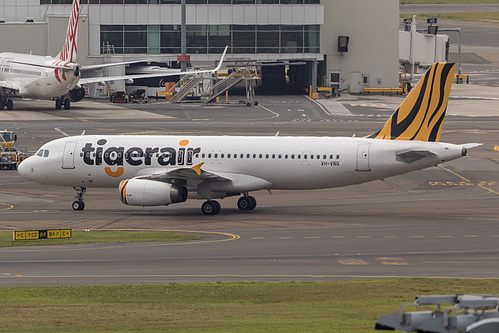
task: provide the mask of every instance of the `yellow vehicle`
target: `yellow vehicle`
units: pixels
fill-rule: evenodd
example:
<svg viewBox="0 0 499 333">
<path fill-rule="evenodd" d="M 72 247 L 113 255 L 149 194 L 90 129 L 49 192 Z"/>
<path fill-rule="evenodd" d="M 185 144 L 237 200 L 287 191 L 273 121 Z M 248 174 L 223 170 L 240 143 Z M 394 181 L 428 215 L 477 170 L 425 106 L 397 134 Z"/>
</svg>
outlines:
<svg viewBox="0 0 499 333">
<path fill-rule="evenodd" d="M 26 158 L 30 156 L 27 152 L 27 148 L 18 148 L 14 146 L 17 141 L 17 135 L 12 131 L 4 130 L 0 132 L 0 169 L 10 169 L 14 170 L 17 169 L 18 164 L 22 162 Z"/>
</svg>

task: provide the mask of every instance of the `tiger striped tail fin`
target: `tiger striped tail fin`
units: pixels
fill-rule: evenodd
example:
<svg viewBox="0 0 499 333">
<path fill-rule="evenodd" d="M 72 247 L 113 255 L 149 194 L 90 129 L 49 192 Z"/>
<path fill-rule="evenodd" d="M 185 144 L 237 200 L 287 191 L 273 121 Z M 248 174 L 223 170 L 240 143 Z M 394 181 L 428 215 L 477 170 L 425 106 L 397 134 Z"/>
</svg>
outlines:
<svg viewBox="0 0 499 333">
<path fill-rule="evenodd" d="M 453 63 L 434 63 L 424 75 L 398 108 L 384 125 L 382 129 L 376 133 L 367 137 L 369 138 L 395 140 L 404 140 L 429 141 L 438 142 L 440 138 L 442 125 L 447 107 L 456 65 Z"/>
</svg>

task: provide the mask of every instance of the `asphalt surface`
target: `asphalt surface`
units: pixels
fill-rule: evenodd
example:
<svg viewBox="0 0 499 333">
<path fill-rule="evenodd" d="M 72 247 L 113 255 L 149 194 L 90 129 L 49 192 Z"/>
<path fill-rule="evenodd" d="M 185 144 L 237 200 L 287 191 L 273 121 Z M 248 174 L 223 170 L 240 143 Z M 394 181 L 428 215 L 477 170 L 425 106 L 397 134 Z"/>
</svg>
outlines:
<svg viewBox="0 0 499 333">
<path fill-rule="evenodd" d="M 271 281 L 306 280 L 313 281 L 400 277 L 420 277 L 499 278 L 498 254 L 499 250 L 499 144 L 498 85 L 499 53 L 494 42 L 484 41 L 482 47 L 475 47 L 465 31 L 466 24 L 462 24 L 466 50 L 473 54 L 465 58 L 462 70 L 471 74 L 471 84 L 453 86 L 441 141 L 455 143 L 479 142 L 484 145 L 470 150 L 468 157 L 428 169 L 365 184 L 328 190 L 300 191 L 253 192 L 259 204 L 253 212 L 241 212 L 236 208 L 236 198 L 223 199 L 220 216 L 203 216 L 200 210 L 201 200 L 164 207 L 145 208 L 124 206 L 119 202 L 117 189 L 89 189 L 85 196 L 86 210 L 79 212 L 71 210 L 74 189 L 44 186 L 24 180 L 14 171 L 0 171 L 0 230 L 71 228 L 75 230 L 181 230 L 202 235 L 202 241 L 179 243 L 146 243 L 0 248 L 0 286 L 71 285 L 104 285 L 204 281 L 260 280 Z M 173 105 L 155 101 L 146 105 L 116 105 L 103 101 L 86 101 L 73 104 L 71 111 L 54 111 L 52 102 L 15 100 L 15 110 L 0 112 L 0 120 L 4 127 L 17 131 L 20 145 L 34 151 L 50 140 L 68 135 L 86 134 L 154 134 L 249 135 L 278 135 L 363 136 L 377 131 L 401 101 L 401 96 L 343 96 L 338 99 L 321 99 L 319 104 L 303 96 L 258 96 L 259 107 L 247 107 L 238 103 L 242 97 L 233 96 L 230 104 L 207 106 L 192 104 Z M 487 35 L 489 27 L 476 24 L 468 30 L 477 36 Z"/>
<path fill-rule="evenodd" d="M 483 146 L 470 150 L 470 156 L 429 169 L 366 184 L 337 189 L 305 191 L 254 192 L 259 206 L 252 212 L 241 212 L 236 207 L 236 197 L 222 200 L 222 212 L 217 216 L 203 216 L 200 211 L 201 200 L 164 207 L 145 208 L 124 206 L 118 201 L 118 189 L 89 189 L 85 196 L 86 209 L 78 213 L 71 209 L 74 193 L 73 189 L 44 186 L 24 180 L 14 171 L 1 171 L 0 176 L 1 230 L 12 230 L 71 228 L 75 230 L 141 229 L 150 230 L 184 230 L 201 234 L 203 241 L 180 243 L 109 244 L 0 249 L 0 286 L 132 284 L 199 281 L 256 280 L 326 280 L 397 277 L 461 277 L 478 278 L 499 277 L 497 261 L 499 232 L 495 226 L 499 219 L 499 174 L 497 145 L 499 118 L 484 112 L 472 115 L 448 115 L 444 124 L 442 141 L 455 143 L 482 142 Z M 322 106 L 303 96 L 259 97 L 260 107 L 248 107 L 237 104 L 204 107 L 197 105 L 172 105 L 159 102 L 146 105 L 114 105 L 104 102 L 75 103 L 71 111 L 51 111 L 51 102 L 20 101 L 16 104 L 25 110 L 5 111 L 0 116 L 16 118 L 2 123 L 18 132 L 20 144 L 34 151 L 44 143 L 64 135 L 109 133 L 176 134 L 220 134 L 293 135 L 366 135 L 378 129 L 401 100 L 400 96 L 345 96 L 340 100 L 321 100 Z M 467 104 L 487 104 L 491 99 L 471 100 L 459 95 L 459 88 L 453 101 L 456 110 L 469 110 Z"/>
</svg>

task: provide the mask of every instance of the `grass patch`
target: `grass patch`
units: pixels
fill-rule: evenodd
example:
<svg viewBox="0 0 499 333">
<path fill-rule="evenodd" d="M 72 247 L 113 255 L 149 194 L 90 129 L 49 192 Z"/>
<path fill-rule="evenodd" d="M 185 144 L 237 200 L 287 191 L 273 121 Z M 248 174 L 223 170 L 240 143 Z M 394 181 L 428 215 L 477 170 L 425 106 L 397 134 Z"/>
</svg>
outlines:
<svg viewBox="0 0 499 333">
<path fill-rule="evenodd" d="M 499 0 L 400 0 L 400 4 L 499 4 Z"/>
<path fill-rule="evenodd" d="M 492 11 L 490 12 L 455 12 L 439 14 L 420 14 L 416 15 L 417 19 L 423 19 L 435 17 L 441 20 L 463 21 L 484 22 L 495 23 L 499 23 L 499 11 Z M 412 15 L 401 15 L 402 18 L 412 18 Z"/>
<path fill-rule="evenodd" d="M 166 232 L 132 231 L 111 231 L 97 230 L 86 232 L 88 231 L 78 231 L 72 230 L 72 238 L 62 239 L 27 240 L 21 240 L 13 241 L 13 231 L 0 231 L 0 247 L 27 246 L 54 245 L 64 245 L 79 244 L 117 242 L 159 242 L 182 241 L 198 240 L 203 237 L 193 234 Z"/>
<path fill-rule="evenodd" d="M 247 283 L 206 283 L 128 286 L 70 287 L 0 288 L 0 332 L 133 332 L 263 332 L 321 332 L 352 333 L 373 332 L 375 321 L 388 313 L 398 311 L 398 305 L 403 302 L 412 302 L 415 296 L 427 294 L 496 293 L 499 288 L 499 280 L 444 280 L 422 279 L 394 279 L 390 280 L 327 282 Z"/>
</svg>

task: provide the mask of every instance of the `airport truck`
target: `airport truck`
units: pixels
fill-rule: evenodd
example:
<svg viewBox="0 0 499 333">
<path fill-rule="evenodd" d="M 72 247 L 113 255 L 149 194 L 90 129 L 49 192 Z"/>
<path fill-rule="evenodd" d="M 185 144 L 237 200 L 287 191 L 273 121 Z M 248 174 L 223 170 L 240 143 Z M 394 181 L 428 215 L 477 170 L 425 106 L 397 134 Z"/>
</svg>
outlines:
<svg viewBox="0 0 499 333">
<path fill-rule="evenodd" d="M 17 140 L 17 135 L 12 131 L 4 130 L 0 132 L 0 169 L 3 170 L 7 169 L 11 170 L 15 170 L 19 164 L 26 158 L 30 156 L 27 151 L 27 148 L 15 147 Z"/>
</svg>

